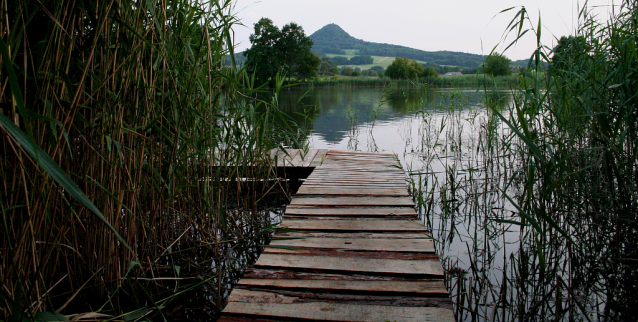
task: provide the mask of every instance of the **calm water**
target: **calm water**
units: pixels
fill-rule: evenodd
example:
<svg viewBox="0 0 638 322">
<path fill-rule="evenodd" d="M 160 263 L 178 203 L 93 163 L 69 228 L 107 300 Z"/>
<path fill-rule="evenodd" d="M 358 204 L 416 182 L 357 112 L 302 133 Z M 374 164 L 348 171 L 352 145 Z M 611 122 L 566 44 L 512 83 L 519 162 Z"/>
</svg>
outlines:
<svg viewBox="0 0 638 322">
<path fill-rule="evenodd" d="M 465 176 L 469 169 L 483 162 L 480 156 L 474 153 L 480 137 L 480 128 L 489 116 L 485 108 L 485 99 L 496 101 L 498 105 L 505 106 L 510 103 L 510 94 L 506 92 L 485 93 L 477 90 L 435 90 L 363 88 L 346 89 L 320 88 L 308 92 L 304 90 L 287 90 L 280 95 L 280 105 L 299 122 L 311 128 L 308 137 L 309 147 L 369 152 L 396 153 L 406 173 L 425 190 L 434 190 L 435 198 L 441 198 L 441 187 L 451 173 L 455 176 Z M 488 265 L 490 283 L 497 284 L 502 277 L 501 271 L 505 268 L 504 261 L 518 246 L 505 247 L 518 239 L 519 233 L 517 227 L 501 227 L 496 242 L 491 240 L 486 243 L 480 221 L 460 217 L 449 218 L 449 211 L 438 203 L 429 209 L 421 208 L 422 219 L 434 230 L 435 238 L 443 242 L 437 246 L 447 270 L 466 272 L 476 263 L 476 251 L 490 246 L 492 259 Z"/>
<path fill-rule="evenodd" d="M 527 226 L 515 224 L 521 220 L 516 208 L 503 194 L 517 198 L 522 192 L 517 179 L 525 165 L 509 146 L 519 144 L 508 138 L 508 130 L 486 105 L 490 105 L 507 117 L 507 110 L 512 101 L 512 93 L 505 91 L 399 89 L 387 90 L 377 88 L 320 88 L 309 91 L 290 89 L 280 93 L 279 103 L 296 121 L 309 129 L 307 140 L 309 147 L 397 154 L 417 199 L 420 215 L 425 224 L 432 229 L 438 251 L 448 276 L 447 286 L 456 305 L 457 319 L 462 321 L 559 320 L 604 320 L 608 288 L 600 273 L 592 273 L 592 262 L 575 263 L 571 250 L 564 242 L 543 241 L 541 253 L 535 247 L 539 245 L 535 232 Z M 580 270 L 593 277 L 581 280 Z"/>
</svg>

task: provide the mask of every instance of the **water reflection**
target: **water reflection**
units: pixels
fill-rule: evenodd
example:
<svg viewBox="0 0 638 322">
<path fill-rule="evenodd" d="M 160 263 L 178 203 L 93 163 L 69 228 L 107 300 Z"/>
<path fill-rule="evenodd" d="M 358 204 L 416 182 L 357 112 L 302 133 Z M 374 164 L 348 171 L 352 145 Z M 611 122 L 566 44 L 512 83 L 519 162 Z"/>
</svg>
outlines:
<svg viewBox="0 0 638 322">
<path fill-rule="evenodd" d="M 420 213 L 438 241 L 437 248 L 447 272 L 447 286 L 456 305 L 457 320 L 462 321 L 556 320 L 561 321 L 627 319 L 636 302 L 636 270 L 626 262 L 634 257 L 621 254 L 635 251 L 635 222 L 624 223 L 603 217 L 591 221 L 588 216 L 566 216 L 589 201 L 583 196 L 573 196 L 573 201 L 547 205 L 549 211 L 574 221 L 559 223 L 585 252 L 579 252 L 546 222 L 541 221 L 536 228 L 524 223 L 519 209 L 511 203 L 528 193 L 533 199 L 538 192 L 526 190 L 524 184 L 526 170 L 525 155 L 510 147 L 524 144 L 516 141 L 499 117 L 485 108 L 486 104 L 493 106 L 507 117 L 508 108 L 512 102 L 512 93 L 505 91 L 448 90 L 438 92 L 423 90 L 359 88 L 313 89 L 297 103 L 304 91 L 290 90 L 282 94 L 282 100 L 288 113 L 300 113 L 303 105 L 317 104 L 317 108 L 307 119 L 310 147 L 375 152 L 396 153 L 412 182 Z M 504 192 L 513 199 L 503 198 Z"/>
<path fill-rule="evenodd" d="M 385 125 L 386 129 L 395 128 L 405 120 L 410 118 L 423 111 L 423 105 L 432 112 L 446 110 L 450 107 L 450 92 L 442 92 L 426 89 L 412 89 L 396 88 L 392 89 L 374 88 L 332 88 L 317 88 L 310 90 L 292 88 L 281 91 L 279 101 L 280 107 L 301 124 L 310 124 L 313 135 L 313 147 L 318 148 L 347 148 L 347 141 L 352 141 L 348 133 L 365 133 L 364 129 L 380 124 Z M 466 101 L 455 107 L 463 109 L 482 106 L 483 93 L 472 91 L 461 92 Z M 498 94 L 505 105 L 509 96 L 502 94 Z M 381 148 L 386 151 L 396 145 L 392 144 Z M 310 106 L 317 106 L 316 110 L 307 111 Z M 364 139 L 367 147 L 368 140 L 373 138 Z M 306 117 L 308 122 L 302 119 L 302 115 Z"/>
</svg>

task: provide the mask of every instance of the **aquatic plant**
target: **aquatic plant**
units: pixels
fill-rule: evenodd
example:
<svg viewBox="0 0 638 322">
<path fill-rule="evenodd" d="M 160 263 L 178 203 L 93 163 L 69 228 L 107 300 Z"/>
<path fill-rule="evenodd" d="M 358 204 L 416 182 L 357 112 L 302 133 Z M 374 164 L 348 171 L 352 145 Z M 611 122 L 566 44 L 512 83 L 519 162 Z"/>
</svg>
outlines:
<svg viewBox="0 0 638 322">
<path fill-rule="evenodd" d="M 539 42 L 527 72 L 517 74 L 519 84 L 512 90 L 513 100 L 506 106 L 495 104 L 499 99 L 485 100 L 490 107 L 486 113 L 462 119 L 450 111 L 448 121 L 438 127 L 426 122 L 424 149 L 420 152 L 424 160 L 440 160 L 434 163 L 445 167 L 440 176 L 427 169 L 414 174 L 414 187 L 421 211 L 435 232 L 448 274 L 448 286 L 453 293 L 458 320 L 632 320 L 636 302 L 636 215 L 638 211 L 636 107 L 636 63 L 637 8 L 634 2 L 624 1 L 607 23 L 601 23 L 584 7 L 581 12 L 577 37 L 584 39 L 588 49 L 559 56 Z M 529 32 L 540 38 L 540 22 L 531 24 L 525 8 L 521 8 L 507 30 L 514 30 L 516 41 Z M 467 262 L 454 259 L 455 248 L 461 239 L 467 248 Z M 478 133 L 478 138 L 462 137 L 464 131 Z M 544 73 L 543 64 L 550 64 L 550 73 Z"/>
<path fill-rule="evenodd" d="M 162 2 L 113 1 L 50 1 L 46 2 L 6 1 L 0 2 L 2 69 L 0 76 L 0 179 L 2 224 L 0 246 L 0 319 L 19 320 L 90 312 L 79 317 L 133 319 L 158 315 L 167 318 L 213 316 L 221 305 L 238 268 L 246 264 L 272 228 L 264 197 L 279 187 L 268 164 L 268 151 L 279 144 L 271 139 L 275 102 L 252 99 L 250 81 L 227 57 L 233 57 L 231 28 L 236 22 L 230 1 L 173 0 Z"/>
</svg>

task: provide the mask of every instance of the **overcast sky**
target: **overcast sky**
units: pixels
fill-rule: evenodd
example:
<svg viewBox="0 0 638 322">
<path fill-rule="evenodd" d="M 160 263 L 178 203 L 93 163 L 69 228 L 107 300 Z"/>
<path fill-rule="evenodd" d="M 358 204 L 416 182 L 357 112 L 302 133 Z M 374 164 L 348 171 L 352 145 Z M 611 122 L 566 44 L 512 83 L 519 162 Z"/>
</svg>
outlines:
<svg viewBox="0 0 638 322">
<path fill-rule="evenodd" d="M 522 6 L 526 8 L 535 27 L 540 15 L 542 23 L 541 35 L 543 43 L 551 47 L 555 42 L 556 37 L 573 34 L 578 25 L 578 11 L 583 5 L 585 1 L 559 0 L 535 0 L 526 1 L 498 0 L 494 1 L 462 0 L 300 0 L 236 0 L 235 11 L 243 26 L 234 27 L 237 51 L 242 51 L 251 46 L 248 37 L 253 31 L 253 26 L 261 17 L 269 17 L 279 28 L 290 22 L 295 22 L 303 27 L 308 36 L 329 23 L 337 24 L 352 36 L 367 41 L 400 45 L 428 51 L 446 50 L 480 54 L 488 54 L 494 46 L 502 44 L 502 36 L 508 24 Z M 504 54 L 514 60 L 529 58 L 535 47 L 535 37 L 531 35 Z M 587 5 L 602 19 L 606 20 L 614 4 L 619 5 L 621 0 L 590 0 Z M 515 8 L 503 14 L 498 12 L 511 7 Z"/>
</svg>

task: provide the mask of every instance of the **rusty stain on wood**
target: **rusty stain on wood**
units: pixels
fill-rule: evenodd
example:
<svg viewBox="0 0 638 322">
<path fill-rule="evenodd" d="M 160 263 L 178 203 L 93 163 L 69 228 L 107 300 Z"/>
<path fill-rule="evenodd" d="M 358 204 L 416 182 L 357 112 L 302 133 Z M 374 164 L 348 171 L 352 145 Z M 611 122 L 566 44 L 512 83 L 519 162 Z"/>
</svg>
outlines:
<svg viewBox="0 0 638 322">
<path fill-rule="evenodd" d="M 278 232 L 253 267 L 247 269 L 228 299 L 220 321 L 454 321 L 451 302 L 443 281 L 443 270 L 427 228 L 419 221 L 414 203 L 407 190 L 405 174 L 400 169 L 395 155 L 327 150 L 287 150 L 287 154 L 281 151 L 270 152 L 278 167 L 314 167 L 313 172 L 303 184 L 286 209 L 281 226 L 292 230 Z"/>
</svg>

